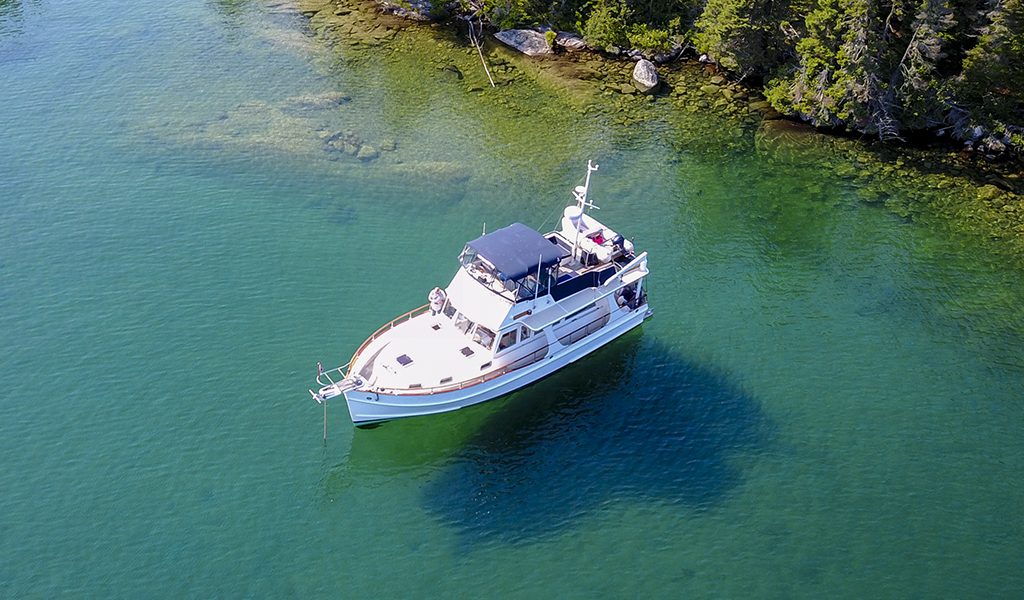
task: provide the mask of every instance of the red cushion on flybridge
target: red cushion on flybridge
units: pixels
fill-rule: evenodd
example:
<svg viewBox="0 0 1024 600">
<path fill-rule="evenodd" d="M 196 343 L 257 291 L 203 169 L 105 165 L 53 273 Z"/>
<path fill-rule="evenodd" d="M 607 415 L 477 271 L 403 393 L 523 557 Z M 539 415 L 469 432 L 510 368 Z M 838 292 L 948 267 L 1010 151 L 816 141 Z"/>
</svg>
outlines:
<svg viewBox="0 0 1024 600">
<path fill-rule="evenodd" d="M 600 245 L 604 244 L 605 240 L 602 235 L 601 233 L 596 233 L 592 238 L 592 239 L 596 244 Z"/>
</svg>

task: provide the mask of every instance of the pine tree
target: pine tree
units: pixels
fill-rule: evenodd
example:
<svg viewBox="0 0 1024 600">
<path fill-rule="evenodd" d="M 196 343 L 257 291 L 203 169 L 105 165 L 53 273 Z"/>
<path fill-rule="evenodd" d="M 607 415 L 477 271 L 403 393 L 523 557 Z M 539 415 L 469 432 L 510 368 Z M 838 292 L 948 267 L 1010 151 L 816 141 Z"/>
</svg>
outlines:
<svg viewBox="0 0 1024 600">
<path fill-rule="evenodd" d="M 963 71 L 955 85 L 956 98 L 964 110 L 970 114 L 972 121 L 994 128 L 1024 124 L 1024 0 L 997 0 L 990 5 L 978 44 L 967 52 L 963 64 Z"/>
</svg>

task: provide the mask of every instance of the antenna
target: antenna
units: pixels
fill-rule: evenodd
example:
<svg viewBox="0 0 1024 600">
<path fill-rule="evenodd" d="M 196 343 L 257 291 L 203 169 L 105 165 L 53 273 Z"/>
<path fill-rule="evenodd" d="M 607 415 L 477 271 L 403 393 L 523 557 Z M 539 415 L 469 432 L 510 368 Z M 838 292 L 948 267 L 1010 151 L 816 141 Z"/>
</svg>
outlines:
<svg viewBox="0 0 1024 600">
<path fill-rule="evenodd" d="M 486 235 L 486 222 L 483 222 L 483 230 L 481 236 Z"/>
<path fill-rule="evenodd" d="M 601 208 L 588 201 L 587 197 L 589 190 L 589 186 L 591 174 L 599 169 L 599 165 L 591 163 L 593 162 L 588 159 L 587 172 L 584 185 L 574 187 L 573 195 L 582 211 L 589 207 L 597 209 Z"/>
<path fill-rule="evenodd" d="M 587 199 L 591 174 L 600 167 L 588 159 L 587 170 L 584 185 L 574 187 L 573 194 L 575 199 L 580 210 L 579 223 L 575 226 L 576 234 L 573 245 L 572 257 L 577 257 L 578 244 L 580 231 L 584 224 L 583 220 L 586 208 L 601 209 Z"/>
</svg>

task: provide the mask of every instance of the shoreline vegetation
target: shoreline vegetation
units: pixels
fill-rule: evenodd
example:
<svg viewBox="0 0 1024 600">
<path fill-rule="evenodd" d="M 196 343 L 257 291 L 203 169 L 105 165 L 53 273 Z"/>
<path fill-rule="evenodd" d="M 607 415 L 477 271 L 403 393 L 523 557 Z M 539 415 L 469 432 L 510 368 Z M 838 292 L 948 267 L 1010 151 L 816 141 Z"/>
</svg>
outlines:
<svg viewBox="0 0 1024 600">
<path fill-rule="evenodd" d="M 719 65 L 694 57 L 676 56 L 657 65 L 661 85 L 644 93 L 633 78 L 637 55 L 624 60 L 589 50 L 553 52 L 530 58 L 485 35 L 481 50 L 498 87 L 491 90 L 476 50 L 471 44 L 466 21 L 451 19 L 446 23 L 409 18 L 411 8 L 381 5 L 370 0 L 299 0 L 298 8 L 310 21 L 310 28 L 329 45 L 368 55 L 400 44 L 402 30 L 422 31 L 436 39 L 436 56 L 423 57 L 444 76 L 457 77 L 466 92 L 499 109 L 512 107 L 514 83 L 525 78 L 559 93 L 582 114 L 603 114 L 610 123 L 626 126 L 644 123 L 656 106 L 669 104 L 668 114 L 688 118 L 672 135 L 680 151 L 728 157 L 730 153 L 754 151 L 767 161 L 824 169 L 842 181 L 849 181 L 864 202 L 882 205 L 899 217 L 925 222 L 976 240 L 1019 267 L 1024 261 L 1024 184 L 1019 153 L 1005 151 L 994 160 L 966 150 L 935 143 L 892 143 L 875 136 L 827 133 L 788 118 L 776 110 L 762 88 L 731 80 Z"/>
<path fill-rule="evenodd" d="M 414 19 L 473 19 L 499 30 L 524 28 L 555 49 L 590 49 L 612 56 L 643 57 L 662 64 L 688 54 L 717 65 L 729 79 L 760 89 L 774 110 L 817 127 L 901 141 L 933 137 L 992 158 L 1024 151 L 1024 0 L 881 0 L 564 0 L 558 4 L 525 0 L 381 0 L 384 9 Z"/>
</svg>

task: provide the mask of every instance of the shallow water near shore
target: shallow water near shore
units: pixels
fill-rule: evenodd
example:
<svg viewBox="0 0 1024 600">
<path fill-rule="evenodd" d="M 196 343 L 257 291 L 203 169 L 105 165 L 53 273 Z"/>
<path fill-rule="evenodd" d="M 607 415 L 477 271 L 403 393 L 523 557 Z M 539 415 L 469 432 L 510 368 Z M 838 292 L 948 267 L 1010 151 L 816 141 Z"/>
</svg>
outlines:
<svg viewBox="0 0 1024 600">
<path fill-rule="evenodd" d="M 670 113 L 662 102 L 640 105 L 629 125 L 617 124 L 602 108 L 585 115 L 579 98 L 526 75 L 495 90 L 471 91 L 475 57 L 428 28 L 394 35 L 375 58 L 315 34 L 293 6 L 259 1 L 141 2 L 128 11 L 108 3 L 0 0 L 0 339 L 5 350 L 0 367 L 0 597 L 440 597 L 1012 597 L 1024 584 L 1024 276 L 980 245 L 863 202 L 861 189 L 809 163 L 769 161 L 749 144 L 719 152 L 709 132 L 743 127 L 720 116 Z M 340 402 L 330 407 L 328 444 L 321 443 L 321 409 L 307 397 L 317 360 L 338 364 L 380 323 L 424 302 L 428 289 L 448 282 L 464 241 L 515 220 L 550 228 L 590 157 L 602 165 L 591 188 L 602 219 L 650 252 L 653 320 L 589 358 L 518 394 L 454 414 L 354 430 Z M 324 146 L 338 132 L 380 153 L 365 161 Z"/>
</svg>

